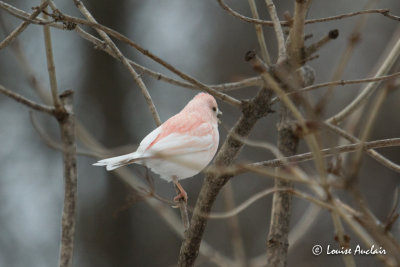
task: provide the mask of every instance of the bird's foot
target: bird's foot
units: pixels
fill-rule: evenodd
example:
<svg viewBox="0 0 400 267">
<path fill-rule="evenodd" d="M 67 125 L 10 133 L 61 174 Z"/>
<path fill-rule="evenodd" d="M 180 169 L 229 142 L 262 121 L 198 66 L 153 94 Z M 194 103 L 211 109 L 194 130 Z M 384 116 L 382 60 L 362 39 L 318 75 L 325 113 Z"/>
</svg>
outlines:
<svg viewBox="0 0 400 267">
<path fill-rule="evenodd" d="M 187 193 L 183 190 L 180 190 L 180 193 L 176 196 L 175 196 L 173 200 L 175 201 L 173 202 L 179 202 L 182 198 L 186 204 L 187 203 L 187 199 L 188 199 Z"/>
</svg>

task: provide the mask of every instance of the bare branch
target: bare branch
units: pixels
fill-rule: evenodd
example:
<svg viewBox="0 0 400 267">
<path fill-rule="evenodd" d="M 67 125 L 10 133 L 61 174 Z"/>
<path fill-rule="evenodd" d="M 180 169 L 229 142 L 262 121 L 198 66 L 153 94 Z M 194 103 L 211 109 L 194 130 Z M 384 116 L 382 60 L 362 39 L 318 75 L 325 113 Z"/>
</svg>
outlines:
<svg viewBox="0 0 400 267">
<path fill-rule="evenodd" d="M 268 50 L 266 44 L 264 35 L 263 30 L 261 25 L 257 24 L 255 26 L 258 42 L 260 46 L 261 54 L 263 59 L 266 63 L 267 65 L 271 65 L 271 62 Z M 257 10 L 257 6 L 256 5 L 255 0 L 248 0 L 249 4 L 252 14 L 255 19 L 259 19 L 259 15 Z"/>
<path fill-rule="evenodd" d="M 236 212 L 236 214 L 232 214 L 232 216 L 228 217 L 227 224 L 229 228 L 232 244 L 232 248 L 234 255 L 234 257 L 239 266 L 248 266 L 247 261 L 244 243 L 241 231 L 239 219 Z M 222 190 L 222 194 L 224 201 L 224 205 L 227 210 L 232 210 L 236 209 L 236 205 L 234 197 L 234 192 L 232 182 L 229 180 Z M 212 214 L 211 212 L 208 218 L 211 218 Z"/>
<path fill-rule="evenodd" d="M 64 204 L 62 218 L 62 231 L 59 264 L 60 267 L 68 267 L 72 266 L 73 252 L 74 238 L 76 219 L 77 184 L 76 154 L 75 131 L 75 125 L 73 109 L 73 91 L 67 91 L 60 95 L 63 112 L 62 116 L 57 117 L 60 125 L 61 135 L 63 146 L 64 185 Z"/>
<path fill-rule="evenodd" d="M 379 110 L 382 106 L 382 105 L 388 94 L 389 88 L 387 85 L 383 90 L 381 90 L 376 98 L 375 98 L 371 108 L 369 110 L 365 125 L 361 131 L 361 136 L 360 140 L 363 144 L 366 141 L 372 129 L 372 127 L 376 120 Z M 360 168 L 363 154 L 363 148 L 359 147 L 351 163 L 351 168 L 345 183 L 349 184 L 355 182 Z"/>
<path fill-rule="evenodd" d="M 186 88 L 193 89 L 199 89 L 199 87 L 191 83 L 186 82 L 177 80 L 158 72 L 156 72 L 128 59 L 129 62 L 133 67 L 138 69 L 141 73 L 146 74 L 156 79 L 175 85 Z M 215 90 L 223 92 L 239 89 L 246 87 L 255 86 L 260 86 L 263 84 L 260 77 L 251 77 L 253 78 L 248 78 L 241 81 L 214 85 L 206 85 Z M 51 21 L 47 21 L 40 18 L 36 18 L 35 20 L 29 20 L 28 18 L 31 14 L 11 6 L 5 10 L 11 14 L 21 19 L 30 21 L 30 23 L 41 25 L 48 25 L 55 28 L 60 29 L 66 29 L 62 24 Z M 99 49 L 104 51 L 115 58 L 119 59 L 112 49 L 108 46 L 107 46 L 105 42 L 90 34 L 77 25 L 73 29 L 83 38 L 89 41 L 94 44 L 96 49 Z M 1 5 L 8 5 L 0 1 L 0 7 L 4 7 Z"/>
<path fill-rule="evenodd" d="M 44 38 L 46 54 L 48 73 L 49 73 L 50 87 L 53 101 L 53 105 L 54 105 L 56 109 L 60 107 L 60 102 L 58 96 L 58 92 L 56 76 L 54 60 L 53 54 L 52 47 L 51 35 L 49 26 L 45 25 L 44 27 L 43 25 Z M 43 15 L 43 17 L 46 21 L 47 17 L 46 13 L 47 7 L 45 7 Z M 48 3 L 48 1 L 46 0 L 42 0 L 42 3 Z"/>
<path fill-rule="evenodd" d="M 323 46 L 328 43 L 328 42 L 337 38 L 339 34 L 339 32 L 336 28 L 335 30 L 331 30 L 328 34 L 319 40 L 315 43 L 311 45 L 306 48 L 304 54 L 305 52 L 304 60 L 307 60 L 311 55 L 317 51 Z"/>
<path fill-rule="evenodd" d="M 93 21 L 89 21 L 82 19 L 62 14 L 61 19 L 64 21 L 73 22 L 73 23 L 85 25 L 96 29 L 102 31 L 107 34 L 133 47 L 143 54 L 166 68 L 179 76 L 183 79 L 191 83 L 197 87 L 207 92 L 215 97 L 220 99 L 236 107 L 241 107 L 241 101 L 238 100 L 230 96 L 217 91 L 211 88 L 197 80 L 189 75 L 184 73 L 165 61 L 155 55 L 149 51 L 143 48 L 139 45 L 120 33 L 105 26 Z M 81 6 L 82 2 L 78 0 L 73 0 L 78 3 L 77 5 Z"/>
<path fill-rule="evenodd" d="M 366 83 L 380 81 L 390 80 L 396 78 L 400 76 L 400 72 L 398 72 L 391 74 L 377 77 L 360 79 L 348 80 L 340 80 L 323 83 L 313 85 L 301 88 L 293 91 L 287 92 L 288 95 L 294 95 L 300 93 L 306 92 L 321 88 L 340 85 L 342 86 L 354 84 Z M 279 101 L 279 97 L 274 97 L 271 102 L 273 104 Z"/>
<path fill-rule="evenodd" d="M 152 77 L 157 80 L 159 80 L 178 86 L 185 88 L 194 89 L 199 89 L 199 87 L 187 82 L 177 80 L 160 73 L 147 68 L 129 59 L 128 60 L 132 66 L 140 71 L 140 73 L 146 74 Z M 222 92 L 226 92 L 243 88 L 253 86 L 261 86 L 263 83 L 261 77 L 251 77 L 237 82 L 233 82 L 213 85 L 206 85 L 215 90 Z M 94 44 L 96 48 L 102 50 L 115 58 L 119 59 L 115 54 L 104 42 L 92 35 L 83 30 L 81 27 L 77 26 L 75 30 L 80 36 Z"/>
<path fill-rule="evenodd" d="M 366 153 L 373 158 L 383 165 L 399 173 L 400 173 L 400 165 L 394 163 L 377 152 L 373 149 L 368 149 L 367 151 L 366 149 Z M 357 143 L 361 141 L 357 138 L 351 135 L 345 131 L 338 127 L 332 124 L 326 123 L 322 124 L 330 130 L 350 141 L 354 143 Z"/>
<path fill-rule="evenodd" d="M 388 9 L 369 9 L 371 10 L 366 10 L 354 12 L 333 16 L 323 18 L 315 19 L 310 19 L 305 21 L 305 24 L 310 24 L 324 22 L 328 22 L 334 20 L 338 20 L 355 16 L 366 14 L 381 14 L 394 20 L 399 20 L 399 17 L 394 15 L 390 14 Z M 221 7 L 227 11 L 230 14 L 239 19 L 249 23 L 259 24 L 269 26 L 273 26 L 273 22 L 271 21 L 256 19 L 245 16 L 235 11 L 231 8 L 222 0 L 217 0 Z M 289 21 L 280 21 L 281 26 L 290 26 L 291 22 Z"/>
<path fill-rule="evenodd" d="M 142 79 L 132 67 L 125 56 L 124 56 L 113 42 L 103 30 L 96 28 L 96 29 L 99 34 L 103 39 L 110 47 L 112 49 L 119 59 L 128 69 L 133 78 L 140 88 L 143 95 L 152 114 L 154 119 L 157 126 L 161 125 L 161 121 L 158 113 L 150 95 Z M 97 22 L 80 0 L 74 0 L 75 4 L 84 16 L 89 20 L 90 24 L 97 24 Z M 64 14 L 59 16 L 64 17 Z"/>
<path fill-rule="evenodd" d="M 297 67 L 301 66 L 304 61 L 303 55 L 304 43 L 304 31 L 305 21 L 309 6 L 311 2 L 310 0 L 296 0 L 295 3 L 293 19 L 287 41 L 287 53 L 291 63 Z"/>
<path fill-rule="evenodd" d="M 335 232 L 338 242 L 341 247 L 349 247 L 349 242 L 346 238 L 345 231 L 342 222 L 340 218 L 340 214 L 337 212 L 331 212 L 332 221 L 335 229 Z M 346 255 L 342 255 L 342 258 L 346 267 L 354 267 L 356 266 L 355 262 L 354 257 L 351 253 Z M 332 209 L 336 211 L 337 208 Z M 331 202 L 333 201 L 328 201 Z"/>
<path fill-rule="evenodd" d="M 381 13 L 385 16 L 390 18 L 391 19 L 395 20 L 400 21 L 400 16 L 396 16 L 392 14 L 389 13 L 389 10 L 386 12 Z"/>
<path fill-rule="evenodd" d="M 269 71 L 263 67 L 264 65 L 260 58 L 254 53 L 250 52 L 251 53 L 247 53 L 246 59 L 251 63 L 254 69 L 260 73 L 265 82 L 277 95 L 282 102 L 298 121 L 302 128 L 305 132 L 310 133 L 305 119 L 299 110 L 294 103 L 288 96 Z M 324 181 L 326 181 L 325 163 L 322 157 L 317 139 L 315 135 L 312 133 L 304 137 L 310 149 L 314 154 L 315 158 L 315 162 L 320 178 Z M 292 138 L 298 138 L 292 131 L 287 122 L 282 121 L 280 127 L 287 128 L 286 130 L 282 129 L 282 131 L 285 131 L 288 136 L 286 137 L 292 136 Z M 275 69 L 275 73 L 279 73 L 279 65 Z M 285 82 L 289 82 L 290 79 L 287 76 Z M 285 66 L 284 62 L 282 62 L 282 66 Z M 281 111 L 286 113 L 289 111 Z M 283 150 L 280 148 L 281 152 Z"/>
<path fill-rule="evenodd" d="M 340 80 L 329 82 L 317 84 L 305 87 L 295 91 L 289 92 L 288 91 L 289 96 L 291 94 L 301 93 L 321 88 L 331 86 L 341 85 L 341 86 L 353 84 L 365 83 L 389 80 L 396 78 L 400 76 L 400 71 L 389 75 L 379 76 L 371 78 L 358 79 L 350 80 Z"/>
<path fill-rule="evenodd" d="M 352 31 L 347 39 L 347 44 L 345 48 L 341 54 L 340 59 L 336 66 L 332 76 L 331 80 L 336 80 L 341 79 L 352 56 L 355 51 L 356 46 L 360 43 L 361 38 L 360 37 L 367 24 L 368 19 L 372 17 L 364 15 L 366 16 L 361 16 L 357 18 L 355 25 Z M 319 99 L 315 106 L 316 113 L 320 116 L 323 112 L 326 107 L 328 102 L 331 98 L 333 91 L 334 87 L 330 86 L 326 91 L 323 96 Z M 369 8 L 374 7 L 377 1 L 371 0 L 366 3 L 365 8 Z"/>
<path fill-rule="evenodd" d="M 56 110 L 52 107 L 44 105 L 39 104 L 32 101 L 26 98 L 7 89 L 4 86 L 0 85 L 0 92 L 8 96 L 16 101 L 25 105 L 35 110 L 46 113 L 52 115 L 54 115 L 55 111 Z"/>
<path fill-rule="evenodd" d="M 355 110 L 359 108 L 372 94 L 376 90 L 380 84 L 380 81 L 376 81 L 367 85 L 357 97 L 348 105 L 342 110 L 333 116 L 326 120 L 326 122 L 337 124 L 344 120 L 348 116 Z M 379 77 L 388 73 L 398 58 L 400 54 L 400 38 L 399 38 L 386 58 L 376 73 L 375 77 Z"/>
<path fill-rule="evenodd" d="M 64 152 L 63 150 L 62 143 L 59 143 L 54 140 L 48 136 L 48 135 L 43 128 L 39 124 L 39 123 L 35 117 L 33 112 L 29 111 L 30 115 L 31 122 L 34 128 L 38 134 L 44 142 L 48 147 L 59 151 Z M 77 149 L 76 151 L 76 155 L 89 157 L 96 158 L 101 158 L 105 156 L 99 153 L 88 151 L 84 151 Z"/>
<path fill-rule="evenodd" d="M 17 36 L 25 30 L 30 23 L 31 22 L 24 21 L 0 43 L 0 50 L 4 48 L 10 44 Z M 31 20 L 37 17 L 48 4 L 48 0 L 42 2 L 40 6 L 36 8 L 33 12 L 33 13 L 27 18 Z M 11 6 L 7 4 L 0 1 L 1 7 L 6 10 Z"/>
<path fill-rule="evenodd" d="M 226 219 L 236 215 L 243 211 L 260 199 L 269 195 L 276 192 L 287 192 L 294 195 L 318 205 L 319 206 L 325 208 L 329 210 L 332 209 L 332 206 L 318 199 L 300 191 L 294 189 L 290 187 L 283 187 L 279 188 L 273 187 L 274 188 L 269 188 L 253 195 L 245 201 L 233 209 L 229 211 L 225 212 L 213 212 L 208 215 L 208 218 L 213 219 Z"/>
<path fill-rule="evenodd" d="M 310 203 L 309 207 L 303 214 L 300 220 L 297 220 L 296 224 L 291 228 L 288 239 L 288 243 L 290 244 L 289 249 L 289 253 L 299 244 L 302 239 L 308 232 L 317 222 L 317 218 L 320 213 L 322 209 L 319 205 L 315 205 L 312 203 Z M 267 260 L 267 255 L 263 253 L 257 256 L 250 260 L 250 267 L 264 267 Z"/>
<path fill-rule="evenodd" d="M 365 150 L 366 149 L 383 148 L 383 147 L 400 146 L 400 138 L 392 138 L 390 139 L 386 139 L 378 140 L 362 143 L 358 143 L 346 145 L 338 146 L 333 148 L 329 148 L 321 150 L 321 152 L 325 157 L 328 156 L 335 155 L 339 153 L 353 152 L 357 150 L 359 146 L 363 146 Z M 284 159 L 277 159 L 271 160 L 255 163 L 250 164 L 250 166 L 268 166 L 275 167 L 284 166 L 285 162 L 293 163 L 297 163 L 305 161 L 312 160 L 314 155 L 310 152 L 305 153 L 287 157 Z"/>
<path fill-rule="evenodd" d="M 272 20 L 275 33 L 277 39 L 278 47 L 278 62 L 282 61 L 282 60 L 286 59 L 287 55 L 284 37 L 282 27 L 279 20 L 276 10 L 276 8 L 272 0 L 265 0 L 271 19 Z"/>
</svg>

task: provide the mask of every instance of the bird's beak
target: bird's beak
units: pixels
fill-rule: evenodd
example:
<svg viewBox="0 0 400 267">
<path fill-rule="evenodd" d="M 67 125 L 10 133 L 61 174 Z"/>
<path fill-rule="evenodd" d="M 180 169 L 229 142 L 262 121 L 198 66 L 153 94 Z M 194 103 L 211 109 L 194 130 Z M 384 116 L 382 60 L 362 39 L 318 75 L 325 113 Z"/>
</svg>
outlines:
<svg viewBox="0 0 400 267">
<path fill-rule="evenodd" d="M 218 122 L 221 123 L 220 117 L 221 118 L 223 113 L 218 109 L 217 114 Z"/>
</svg>

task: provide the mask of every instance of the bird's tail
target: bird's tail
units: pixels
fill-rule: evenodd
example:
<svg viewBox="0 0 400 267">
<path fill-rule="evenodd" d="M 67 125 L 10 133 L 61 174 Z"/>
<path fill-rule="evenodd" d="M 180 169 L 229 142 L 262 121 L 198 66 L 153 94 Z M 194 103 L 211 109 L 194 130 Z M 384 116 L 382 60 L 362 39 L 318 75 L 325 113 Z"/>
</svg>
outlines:
<svg viewBox="0 0 400 267">
<path fill-rule="evenodd" d="M 92 165 L 97 166 L 106 166 L 106 170 L 109 171 L 113 170 L 120 167 L 133 163 L 134 163 L 138 156 L 136 152 L 132 153 L 120 156 L 104 159 L 97 162 Z"/>
</svg>

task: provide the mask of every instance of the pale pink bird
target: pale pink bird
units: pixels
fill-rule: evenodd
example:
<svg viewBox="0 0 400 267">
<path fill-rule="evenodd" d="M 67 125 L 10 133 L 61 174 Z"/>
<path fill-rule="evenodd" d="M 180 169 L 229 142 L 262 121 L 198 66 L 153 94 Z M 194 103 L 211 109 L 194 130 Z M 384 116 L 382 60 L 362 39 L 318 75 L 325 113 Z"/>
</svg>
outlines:
<svg viewBox="0 0 400 267">
<path fill-rule="evenodd" d="M 132 153 L 116 157 L 101 160 L 92 165 L 101 166 L 105 166 L 108 171 L 133 163 L 140 164 L 148 167 L 155 173 L 159 174 L 161 178 L 174 183 L 178 188 L 180 192 L 173 200 L 177 201 L 182 198 L 187 202 L 187 194 L 179 182 L 179 180 L 191 177 L 197 174 L 207 166 L 214 156 L 217 150 L 219 142 L 218 121 L 218 117 L 223 114 L 219 110 L 216 101 L 213 96 L 206 93 L 199 93 L 177 114 L 170 118 L 165 122 L 146 136 L 141 142 L 137 150 Z"/>
</svg>

